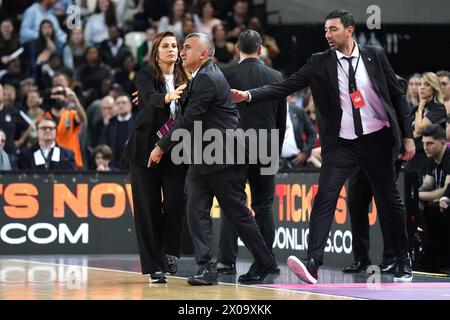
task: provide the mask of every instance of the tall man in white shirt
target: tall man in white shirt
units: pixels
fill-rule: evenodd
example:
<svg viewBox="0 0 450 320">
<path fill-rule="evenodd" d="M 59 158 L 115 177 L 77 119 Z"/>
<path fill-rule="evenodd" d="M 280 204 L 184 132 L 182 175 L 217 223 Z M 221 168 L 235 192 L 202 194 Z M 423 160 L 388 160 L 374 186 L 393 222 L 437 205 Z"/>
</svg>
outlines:
<svg viewBox="0 0 450 320">
<path fill-rule="evenodd" d="M 288 257 L 288 266 L 300 279 L 308 283 L 316 284 L 318 277 L 318 268 L 323 262 L 324 249 L 328 239 L 340 190 L 354 167 L 360 165 L 367 173 L 380 212 L 391 226 L 390 231 L 394 253 L 398 262 L 397 270 L 394 276 L 395 281 L 412 281 L 411 261 L 408 252 L 408 242 L 406 228 L 406 211 L 397 188 L 394 169 L 394 154 L 406 161 L 412 158 L 415 152 L 411 126 L 408 115 L 408 106 L 394 72 L 382 49 L 368 46 L 359 46 L 351 39 L 355 28 L 353 16 L 345 10 L 335 10 L 326 17 L 324 32 L 330 49 L 313 55 L 303 67 L 282 82 L 246 91 L 232 90 L 234 102 L 245 101 L 254 103 L 262 100 L 279 98 L 310 86 L 315 103 L 322 146 L 322 164 L 319 181 L 319 189 L 315 199 L 311 215 L 307 259 L 303 261 L 294 256 Z"/>
</svg>

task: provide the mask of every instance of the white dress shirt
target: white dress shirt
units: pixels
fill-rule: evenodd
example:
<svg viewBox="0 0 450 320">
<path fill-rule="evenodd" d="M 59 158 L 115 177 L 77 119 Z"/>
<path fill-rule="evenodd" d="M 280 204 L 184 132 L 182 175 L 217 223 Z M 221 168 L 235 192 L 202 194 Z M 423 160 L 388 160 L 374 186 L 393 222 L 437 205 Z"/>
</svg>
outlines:
<svg viewBox="0 0 450 320">
<path fill-rule="evenodd" d="M 171 75 L 164 75 L 165 81 L 165 85 L 167 93 L 171 92 L 175 90 L 174 80 L 174 76 L 173 74 Z M 172 119 L 175 119 L 176 117 L 176 104 L 177 100 L 172 100 L 170 103 L 170 110 Z"/>
<path fill-rule="evenodd" d="M 355 76 L 357 89 L 361 94 L 364 100 L 365 104 L 360 110 L 361 117 L 364 135 L 369 134 L 390 126 L 387 112 L 382 102 L 374 89 L 366 69 L 365 64 L 371 62 L 360 55 L 358 45 L 355 44 L 354 50 L 351 55 L 352 59 L 352 65 L 355 71 Z M 340 104 L 343 112 L 339 137 L 352 140 L 357 138 L 354 126 L 352 106 L 349 91 L 349 83 L 348 72 L 349 66 L 344 54 L 336 49 L 336 56 L 340 63 L 337 64 Z M 357 69 L 356 68 L 359 56 L 360 58 Z"/>
</svg>

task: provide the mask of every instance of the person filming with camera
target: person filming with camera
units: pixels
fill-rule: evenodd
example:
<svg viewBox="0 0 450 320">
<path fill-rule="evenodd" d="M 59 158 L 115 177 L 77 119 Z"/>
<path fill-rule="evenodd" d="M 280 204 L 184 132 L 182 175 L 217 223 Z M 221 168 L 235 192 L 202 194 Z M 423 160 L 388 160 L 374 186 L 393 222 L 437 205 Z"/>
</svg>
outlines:
<svg viewBox="0 0 450 320">
<path fill-rule="evenodd" d="M 83 169 L 83 162 L 79 138 L 79 134 L 82 124 L 86 121 L 87 117 L 84 109 L 74 91 L 68 87 L 56 86 L 47 91 L 44 100 L 43 106 L 46 111 L 45 113 L 45 117 L 53 120 L 57 124 L 56 133 L 56 143 L 60 146 L 68 149 L 74 152 L 75 156 L 75 161 L 77 169 Z"/>
</svg>

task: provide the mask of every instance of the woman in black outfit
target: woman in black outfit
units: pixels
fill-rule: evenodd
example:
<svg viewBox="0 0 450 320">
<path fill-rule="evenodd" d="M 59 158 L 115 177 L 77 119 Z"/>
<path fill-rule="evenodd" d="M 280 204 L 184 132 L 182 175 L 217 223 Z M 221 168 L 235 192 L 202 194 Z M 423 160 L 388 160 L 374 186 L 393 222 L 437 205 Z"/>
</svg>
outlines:
<svg viewBox="0 0 450 320">
<path fill-rule="evenodd" d="M 426 173 L 427 161 L 426 155 L 423 149 L 422 138 L 422 130 L 431 124 L 436 124 L 441 125 L 445 130 L 446 126 L 446 110 L 443 104 L 443 100 L 438 78 L 436 74 L 431 72 L 427 72 L 422 74 L 420 78 L 419 95 L 419 105 L 412 109 L 412 115 L 414 134 L 414 138 L 416 146 L 416 151 L 415 155 L 407 164 L 407 172 L 419 172 L 419 179 L 421 180 Z"/>
<path fill-rule="evenodd" d="M 151 151 L 158 140 L 157 132 L 170 118 L 175 119 L 180 109 L 178 101 L 188 81 L 188 77 L 182 66 L 179 55 L 179 47 L 174 32 L 166 31 L 155 36 L 149 61 L 138 73 L 136 79 L 136 85 L 141 99 L 134 128 L 127 144 L 127 155 L 129 159 L 136 231 L 143 274 L 150 274 L 150 281 L 156 283 L 166 283 L 165 272 L 173 274 L 177 272 L 177 259 L 180 255 L 180 240 L 182 221 L 185 212 L 184 197 L 184 185 L 187 166 L 173 164 L 170 157 L 165 157 L 155 168 L 147 166 Z"/>
</svg>

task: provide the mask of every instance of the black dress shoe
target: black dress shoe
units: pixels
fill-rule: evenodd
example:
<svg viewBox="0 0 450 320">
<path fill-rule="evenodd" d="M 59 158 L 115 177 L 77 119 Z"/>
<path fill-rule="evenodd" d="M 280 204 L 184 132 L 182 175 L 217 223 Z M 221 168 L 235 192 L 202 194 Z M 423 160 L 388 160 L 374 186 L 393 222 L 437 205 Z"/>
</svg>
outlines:
<svg viewBox="0 0 450 320">
<path fill-rule="evenodd" d="M 394 261 L 390 262 L 384 262 L 379 265 L 380 270 L 382 274 L 393 274 L 396 272 L 397 266 L 396 262 Z"/>
<path fill-rule="evenodd" d="M 235 263 L 225 264 L 226 263 L 217 262 L 214 267 L 218 274 L 221 275 L 236 275 L 236 268 Z"/>
<path fill-rule="evenodd" d="M 359 273 L 363 271 L 366 271 L 367 267 L 371 265 L 371 264 L 372 263 L 368 262 L 355 261 L 354 263 L 349 266 L 345 267 L 343 270 L 344 273 Z"/>
<path fill-rule="evenodd" d="M 165 276 L 163 272 L 159 271 L 151 273 L 150 278 L 151 279 L 149 279 L 151 283 L 167 283 L 166 277 Z"/>
<path fill-rule="evenodd" d="M 264 267 L 260 267 L 255 263 L 253 263 L 249 270 L 246 274 L 239 276 L 238 281 L 242 283 L 259 283 L 263 281 L 267 276 L 273 272 L 277 266 L 276 261 L 274 260 L 268 265 Z"/>
<path fill-rule="evenodd" d="M 278 275 L 282 272 L 281 271 L 279 267 L 277 261 L 275 265 L 275 266 L 272 272 L 270 273 L 274 275 Z"/>
<path fill-rule="evenodd" d="M 312 258 L 308 259 L 301 260 L 294 256 L 289 256 L 287 262 L 288 268 L 300 279 L 305 282 L 311 284 L 316 284 L 318 277 L 318 269 L 320 265 L 320 262 Z"/>
<path fill-rule="evenodd" d="M 187 281 L 189 285 L 195 286 L 206 285 L 217 285 L 218 283 L 217 279 L 218 275 L 217 272 L 210 267 L 200 267 L 195 276 L 189 277 Z"/>
<path fill-rule="evenodd" d="M 405 260 L 400 260 L 398 261 L 396 270 L 394 276 L 394 282 L 411 282 L 413 279 L 412 269 L 411 265 L 411 261 L 409 258 Z"/>
<path fill-rule="evenodd" d="M 176 273 L 178 269 L 178 258 L 175 256 L 166 254 L 167 270 L 167 272 L 171 274 L 172 275 L 176 274 Z"/>
</svg>

